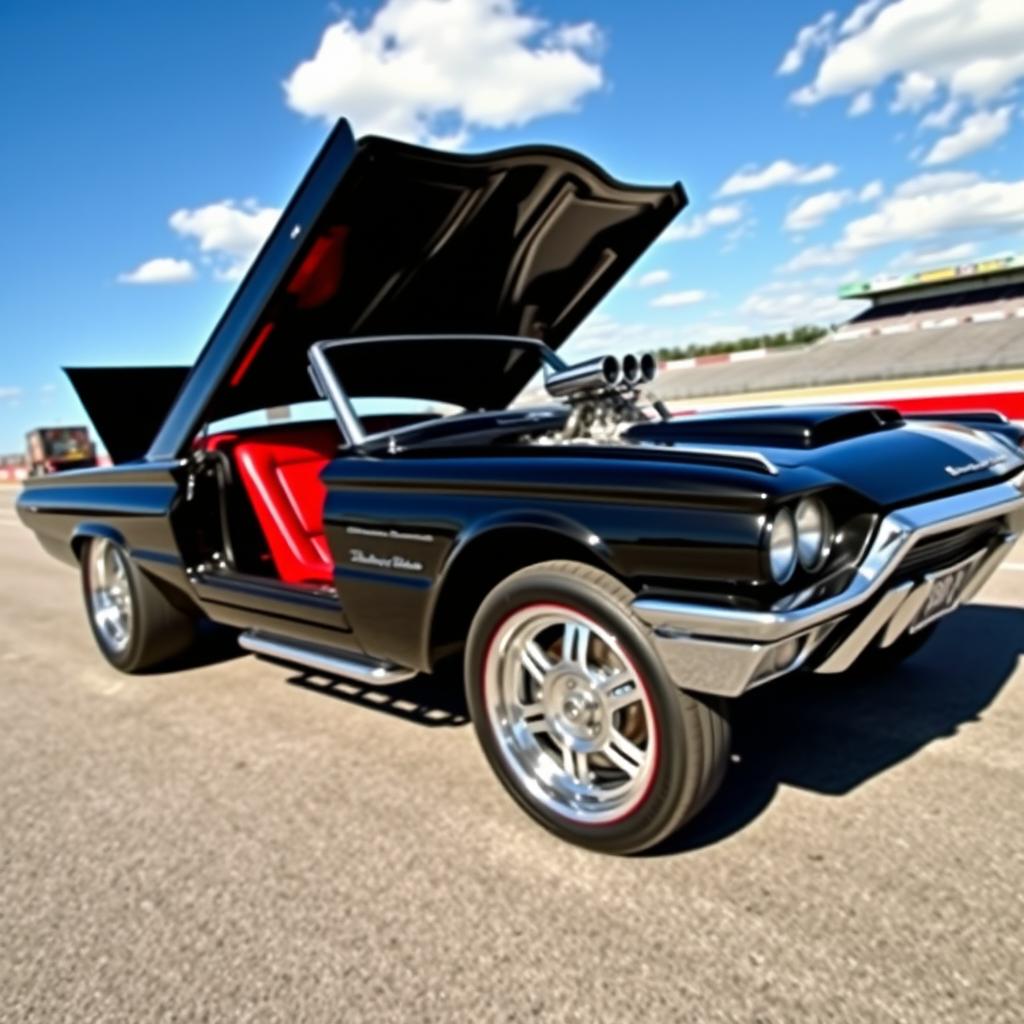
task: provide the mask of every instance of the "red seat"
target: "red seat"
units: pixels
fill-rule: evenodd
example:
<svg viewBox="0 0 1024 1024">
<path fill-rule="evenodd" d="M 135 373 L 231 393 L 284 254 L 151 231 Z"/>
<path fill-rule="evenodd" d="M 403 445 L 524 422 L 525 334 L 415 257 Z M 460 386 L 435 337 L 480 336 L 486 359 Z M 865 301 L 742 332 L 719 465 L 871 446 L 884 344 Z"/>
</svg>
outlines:
<svg viewBox="0 0 1024 1024">
<path fill-rule="evenodd" d="M 334 424 L 311 424 L 300 428 L 290 427 L 230 435 L 219 435 L 206 439 L 206 447 L 230 451 L 267 543 L 278 574 L 284 582 L 331 582 L 333 578 L 333 561 L 324 536 L 322 515 L 327 492 L 318 475 L 335 455 L 340 440 Z"/>
</svg>

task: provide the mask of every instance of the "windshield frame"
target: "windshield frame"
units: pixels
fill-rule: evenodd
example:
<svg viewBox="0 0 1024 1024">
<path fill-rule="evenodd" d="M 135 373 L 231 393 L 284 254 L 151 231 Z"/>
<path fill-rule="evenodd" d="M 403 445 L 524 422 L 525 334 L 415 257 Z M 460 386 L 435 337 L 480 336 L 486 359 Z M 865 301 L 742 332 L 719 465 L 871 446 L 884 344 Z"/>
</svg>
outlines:
<svg viewBox="0 0 1024 1024">
<path fill-rule="evenodd" d="M 556 372 L 567 367 L 554 351 L 538 339 L 513 335 L 463 334 L 395 334 L 324 340 L 314 343 L 308 350 L 310 375 L 319 394 L 327 399 L 332 408 L 346 446 L 354 448 L 390 435 L 397 431 L 366 434 L 350 397 L 331 364 L 328 353 L 336 348 L 367 344 L 408 343 L 436 344 L 440 341 L 454 339 L 465 340 L 472 339 L 474 343 L 500 345 L 511 347 L 536 349 L 546 372 Z M 454 419 L 476 413 L 468 409 L 450 417 Z"/>
</svg>

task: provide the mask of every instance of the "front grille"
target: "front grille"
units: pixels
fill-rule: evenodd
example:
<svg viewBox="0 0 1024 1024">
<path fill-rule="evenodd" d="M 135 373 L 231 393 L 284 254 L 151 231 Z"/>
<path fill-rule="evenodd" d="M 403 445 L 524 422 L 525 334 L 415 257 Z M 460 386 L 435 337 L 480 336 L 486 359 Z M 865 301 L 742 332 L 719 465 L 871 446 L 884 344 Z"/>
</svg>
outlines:
<svg viewBox="0 0 1024 1024">
<path fill-rule="evenodd" d="M 896 582 L 920 576 L 924 573 L 942 569 L 956 564 L 989 545 L 1001 530 L 998 521 L 988 521 L 928 537 L 918 541 L 903 559 L 894 577 Z"/>
</svg>

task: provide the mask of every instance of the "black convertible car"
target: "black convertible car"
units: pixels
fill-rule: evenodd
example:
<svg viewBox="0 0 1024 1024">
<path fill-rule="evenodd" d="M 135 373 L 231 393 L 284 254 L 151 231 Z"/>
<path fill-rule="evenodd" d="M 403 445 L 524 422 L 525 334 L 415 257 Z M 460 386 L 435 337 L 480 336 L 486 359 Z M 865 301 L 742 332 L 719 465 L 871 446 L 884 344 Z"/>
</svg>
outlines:
<svg viewBox="0 0 1024 1024">
<path fill-rule="evenodd" d="M 67 370 L 116 464 L 28 482 L 18 512 L 49 552 L 80 570 L 87 614 L 101 652 L 115 667 L 131 673 L 165 662 L 189 648 L 201 619 L 237 630 L 241 647 L 264 656 L 383 685 L 432 671 L 448 657 L 462 656 L 468 705 L 485 755 L 502 782 L 527 812 L 563 838 L 609 853 L 649 848 L 693 816 L 716 792 L 729 765 L 729 700 L 795 669 L 839 674 L 861 659 L 899 660 L 924 643 L 935 621 L 974 595 L 1024 526 L 1024 459 L 1020 431 L 991 413 L 913 421 L 883 407 L 773 408 L 675 419 L 642 397 L 655 368 L 649 356 L 606 357 L 567 367 L 556 350 L 687 202 L 682 188 L 622 185 L 579 154 L 534 146 L 474 156 L 442 154 L 374 137 L 356 141 L 343 121 L 331 135 L 193 366 Z M 539 379 L 552 401 L 531 406 L 513 401 Z M 294 409 L 288 424 L 266 414 L 284 405 Z"/>
</svg>

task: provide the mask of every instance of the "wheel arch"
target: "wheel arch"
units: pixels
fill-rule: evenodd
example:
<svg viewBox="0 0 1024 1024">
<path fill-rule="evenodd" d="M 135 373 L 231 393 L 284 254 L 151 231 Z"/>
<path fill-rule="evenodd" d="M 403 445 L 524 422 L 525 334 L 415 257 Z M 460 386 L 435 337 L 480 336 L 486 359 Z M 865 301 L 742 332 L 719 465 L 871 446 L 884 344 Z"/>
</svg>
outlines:
<svg viewBox="0 0 1024 1024">
<path fill-rule="evenodd" d="M 127 549 L 128 546 L 122 533 L 113 527 L 103 523 L 87 522 L 76 525 L 71 535 L 70 542 L 71 548 L 76 560 L 81 563 L 83 549 L 87 542 L 93 539 L 107 539 Z"/>
<path fill-rule="evenodd" d="M 133 548 L 121 531 L 108 524 L 100 522 L 87 522 L 76 525 L 71 535 L 70 544 L 75 563 L 81 566 L 84 549 L 88 542 L 95 539 L 106 539 L 123 548 L 135 565 L 163 594 L 176 608 L 193 614 L 201 610 L 193 593 L 181 585 L 175 574 L 160 571 L 168 566 L 177 567 L 168 561 L 155 561 L 151 558 L 140 558 L 138 550 Z"/>
<path fill-rule="evenodd" d="M 602 539 L 580 524 L 562 516 L 529 514 L 504 516 L 483 522 L 461 538 L 449 556 L 434 592 L 434 598 L 428 611 L 426 637 L 426 663 L 432 666 L 462 645 L 474 613 L 487 593 L 508 575 L 530 565 L 552 560 L 572 560 L 599 568 L 620 579 L 609 551 Z"/>
</svg>

